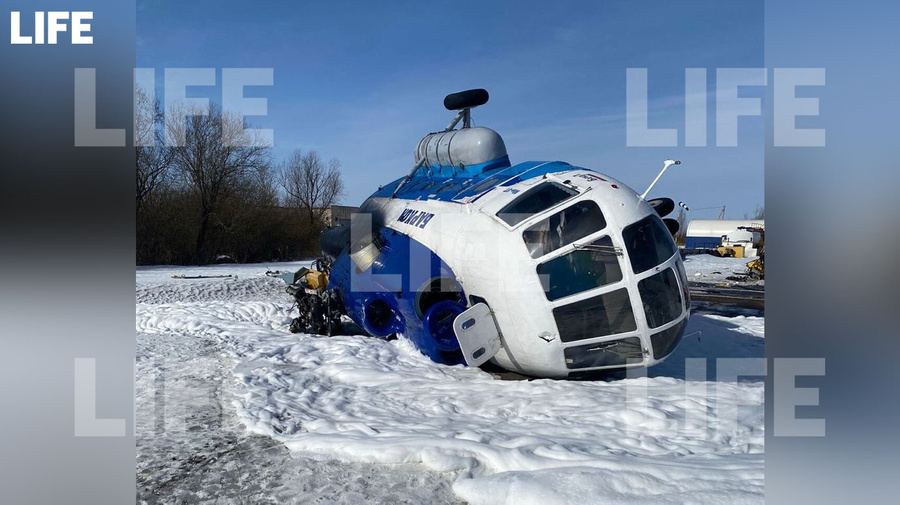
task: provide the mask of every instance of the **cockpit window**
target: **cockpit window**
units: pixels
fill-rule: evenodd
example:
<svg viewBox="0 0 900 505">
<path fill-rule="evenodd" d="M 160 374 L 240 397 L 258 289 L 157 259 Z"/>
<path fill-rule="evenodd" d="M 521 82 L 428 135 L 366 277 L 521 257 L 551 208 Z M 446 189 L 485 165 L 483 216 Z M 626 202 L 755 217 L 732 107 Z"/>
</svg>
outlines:
<svg viewBox="0 0 900 505">
<path fill-rule="evenodd" d="M 645 314 L 649 328 L 657 328 L 677 318 L 682 312 L 681 292 L 674 272 L 670 267 L 638 282 L 638 288 L 643 304 Z"/>
<path fill-rule="evenodd" d="M 553 182 L 545 182 L 529 190 L 499 211 L 496 215 L 509 225 L 513 226 L 553 206 L 578 194 L 577 191 Z"/>
<path fill-rule="evenodd" d="M 553 313 L 562 342 L 570 342 L 609 335 L 634 331 L 637 327 L 629 299 L 627 289 L 623 288 L 590 298 L 554 308 Z"/>
<path fill-rule="evenodd" d="M 660 264 L 675 255 L 675 246 L 672 238 L 667 228 L 656 214 L 653 214 L 623 229 L 623 237 L 630 259 L 632 267 L 635 273 L 640 273 Z"/>
<path fill-rule="evenodd" d="M 686 308 L 691 305 L 689 290 L 689 285 L 687 276 L 683 262 L 677 262 L 679 277 L 681 284 L 682 294 Z"/>
<path fill-rule="evenodd" d="M 536 223 L 523 232 L 523 238 L 532 258 L 537 258 L 605 228 L 606 222 L 600 209 L 594 201 L 580 201 L 562 211 Z"/>
<path fill-rule="evenodd" d="M 552 301 L 560 298 L 619 281 L 623 278 L 616 251 L 610 238 L 607 236 L 586 244 L 567 254 L 538 265 L 537 272 L 539 276 L 547 298 Z"/>
</svg>

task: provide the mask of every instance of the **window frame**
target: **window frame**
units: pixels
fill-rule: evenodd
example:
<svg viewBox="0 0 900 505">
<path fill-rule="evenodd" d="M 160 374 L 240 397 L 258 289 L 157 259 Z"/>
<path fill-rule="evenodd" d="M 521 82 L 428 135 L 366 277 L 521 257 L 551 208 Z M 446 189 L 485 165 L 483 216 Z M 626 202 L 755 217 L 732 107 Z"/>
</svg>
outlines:
<svg viewBox="0 0 900 505">
<path fill-rule="evenodd" d="M 551 275 L 547 272 L 541 274 L 541 267 L 547 268 L 550 263 L 560 261 L 567 256 L 581 252 L 586 252 L 590 254 L 589 250 L 580 249 L 572 247 L 563 253 L 538 263 L 535 267 L 535 271 L 540 281 L 543 292 L 548 302 L 555 303 L 573 296 L 581 295 L 592 292 L 599 289 L 614 290 L 612 287 L 624 281 L 626 274 L 622 264 L 622 258 L 616 251 L 617 247 L 611 234 L 603 234 L 590 240 L 587 245 L 593 245 L 597 242 L 602 240 L 607 239 L 613 249 L 610 253 L 615 260 L 615 264 L 618 270 L 618 278 L 613 280 L 578 291 L 570 292 L 561 296 L 551 298 L 549 287 L 549 277 L 547 284 L 541 279 L 541 275 Z M 562 250 L 564 248 L 560 248 L 553 252 Z M 571 244 L 564 247 L 572 246 Z"/>
<path fill-rule="evenodd" d="M 677 320 L 683 315 L 685 302 L 682 291 L 679 275 L 674 266 L 667 266 L 637 281 L 637 292 L 641 300 L 641 307 L 648 328 L 655 331 Z M 672 299 L 662 299 L 658 298 L 662 293 L 651 291 L 655 286 L 650 282 L 657 277 L 661 278 L 659 284 L 666 284 L 666 280 L 674 282 L 675 293 L 674 294 L 677 299 L 677 304 L 667 303 L 665 308 L 667 313 L 665 316 L 672 315 L 671 318 L 655 325 L 647 309 L 651 302 L 665 301 L 666 302 L 672 302 Z M 662 307 L 654 304 L 651 309 L 663 315 L 661 311 Z M 674 315 L 671 314 L 674 308 Z"/>
<path fill-rule="evenodd" d="M 595 236 L 606 231 L 609 225 L 604 213 L 598 202 L 592 199 L 580 199 L 563 208 L 536 220 L 529 219 L 525 229 L 521 230 L 521 236 L 531 258 L 535 260 L 540 260 L 559 251 L 590 237 L 596 237 L 589 242 L 592 242 L 600 238 Z M 569 242 L 562 243 L 557 247 L 536 256 L 529 249 L 528 244 L 534 243 L 527 240 L 525 234 L 533 230 L 532 229 L 545 221 L 549 221 L 555 217 L 561 215 L 582 204 L 587 205 L 593 205 L 602 222 L 602 226 L 583 235 Z M 610 232 L 605 235 L 611 236 Z M 567 252 L 560 255 L 568 254 Z"/>
<path fill-rule="evenodd" d="M 677 254 L 679 253 L 678 248 L 661 218 L 654 213 L 645 216 L 638 220 L 627 225 L 622 228 L 620 233 L 622 238 L 624 249 L 628 257 L 628 262 L 630 269 L 635 276 L 639 276 L 651 270 L 664 264 Z M 633 249 L 629 247 L 630 243 L 628 233 L 640 224 L 647 220 L 657 223 L 655 227 L 658 231 L 662 230 L 670 242 L 668 244 L 671 249 L 671 253 L 667 256 L 661 259 L 657 258 L 654 264 L 640 270 L 635 267 L 635 259 L 637 256 L 633 254 Z M 654 248 L 658 248 L 659 243 L 653 243 Z"/>
<path fill-rule="evenodd" d="M 543 180 L 532 187 L 524 191 L 521 195 L 517 195 L 514 199 L 504 205 L 492 215 L 510 229 L 515 229 L 525 224 L 530 223 L 533 219 L 541 217 L 547 212 L 552 210 L 567 202 L 584 194 L 584 192 L 573 188 L 568 187 L 561 183 L 553 180 Z M 507 210 L 527 197 L 531 196 L 546 185 L 552 185 L 557 187 L 569 194 L 569 197 L 559 201 L 512 224 L 501 216 L 504 214 L 517 215 L 520 213 L 508 213 Z"/>
</svg>

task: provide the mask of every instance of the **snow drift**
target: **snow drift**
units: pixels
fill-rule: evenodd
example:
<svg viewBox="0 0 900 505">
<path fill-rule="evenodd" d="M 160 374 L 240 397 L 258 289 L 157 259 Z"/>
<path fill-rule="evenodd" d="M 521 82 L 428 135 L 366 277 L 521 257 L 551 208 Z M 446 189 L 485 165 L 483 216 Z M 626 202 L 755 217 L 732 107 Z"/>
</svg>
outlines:
<svg viewBox="0 0 900 505">
<path fill-rule="evenodd" d="M 501 381 L 478 369 L 438 364 L 421 355 L 404 340 L 386 341 L 363 336 L 320 337 L 288 334 L 288 297 L 277 292 L 259 265 L 257 273 L 237 279 L 199 282 L 168 280 L 161 275 L 175 269 L 146 274 L 142 292 L 140 274 L 136 318 L 137 330 L 148 333 L 174 333 L 214 339 L 224 344 L 235 361 L 234 407 L 248 430 L 277 439 L 293 451 L 325 459 L 394 464 L 419 463 L 438 472 L 455 472 L 454 492 L 469 503 L 759 503 L 763 502 L 764 454 L 763 384 L 759 379 L 728 382 L 700 379 L 684 372 L 686 357 L 706 358 L 712 371 L 717 357 L 762 358 L 763 318 L 694 315 L 687 330 L 704 329 L 702 340 L 689 337 L 666 363 L 650 370 L 649 377 L 632 376 L 617 380 L 586 382 L 545 380 Z M 229 293 L 261 295 L 251 302 Z"/>
</svg>

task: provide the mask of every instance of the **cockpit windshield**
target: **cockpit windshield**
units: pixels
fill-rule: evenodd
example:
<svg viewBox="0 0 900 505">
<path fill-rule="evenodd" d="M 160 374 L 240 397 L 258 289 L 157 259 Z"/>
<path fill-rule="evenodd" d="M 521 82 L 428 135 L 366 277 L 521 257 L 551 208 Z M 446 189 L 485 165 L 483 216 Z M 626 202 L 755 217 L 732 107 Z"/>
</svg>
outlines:
<svg viewBox="0 0 900 505">
<path fill-rule="evenodd" d="M 537 266 L 537 271 L 548 300 L 552 301 L 567 296 L 623 280 L 623 276 L 619 264 L 617 252 L 609 236 L 606 236 L 596 240 L 590 244 L 586 244 L 565 255 L 554 258 Z"/>
<path fill-rule="evenodd" d="M 553 182 L 544 182 L 526 192 L 507 205 L 498 212 L 497 216 L 508 224 L 513 226 L 578 194 L 575 190 Z"/>
<path fill-rule="evenodd" d="M 682 302 L 679 295 L 680 291 L 675 273 L 670 267 L 638 282 L 638 288 L 643 303 L 648 325 L 651 329 L 659 327 L 677 318 L 682 313 Z"/>
<path fill-rule="evenodd" d="M 606 228 L 606 222 L 600 209 L 595 202 L 589 200 L 578 202 L 562 211 L 546 218 L 536 223 L 523 232 L 523 238 L 532 258 L 538 258 L 575 241 Z"/>
<path fill-rule="evenodd" d="M 641 273 L 660 264 L 673 256 L 676 251 L 674 242 L 667 228 L 657 214 L 653 214 L 623 229 L 623 237 L 634 273 Z"/>
</svg>

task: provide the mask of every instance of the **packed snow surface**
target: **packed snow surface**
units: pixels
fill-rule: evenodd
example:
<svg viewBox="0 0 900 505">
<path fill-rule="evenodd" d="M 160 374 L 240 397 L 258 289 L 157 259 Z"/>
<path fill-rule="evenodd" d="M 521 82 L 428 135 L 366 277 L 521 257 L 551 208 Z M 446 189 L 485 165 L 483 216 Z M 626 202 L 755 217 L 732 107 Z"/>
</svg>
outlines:
<svg viewBox="0 0 900 505">
<path fill-rule="evenodd" d="M 736 282 L 727 278 L 739 276 L 747 272 L 747 264 L 751 259 L 741 258 L 720 257 L 708 254 L 693 254 L 685 257 L 685 267 L 691 282 L 698 283 L 718 284 L 722 283 L 740 285 L 764 285 L 764 281 L 750 281 Z"/>
<path fill-rule="evenodd" d="M 690 321 L 686 338 L 666 363 L 605 381 L 500 380 L 483 370 L 432 363 L 403 339 L 388 341 L 360 335 L 327 337 L 289 334 L 290 301 L 279 281 L 264 276 L 266 269 L 296 270 L 297 264 L 285 265 L 225 265 L 201 269 L 173 268 L 138 269 L 136 323 L 139 334 L 151 339 L 179 338 L 214 344 L 231 370 L 232 378 L 225 383 L 236 417 L 250 431 L 279 441 L 299 457 L 355 465 L 364 464 L 391 465 L 404 473 L 417 466 L 444 473 L 457 497 L 472 504 L 637 503 L 763 503 L 764 423 L 762 368 L 764 326 L 762 317 L 695 314 Z M 175 274 L 232 275 L 237 277 L 214 279 L 172 279 Z M 396 482 L 389 469 L 382 475 L 387 485 Z"/>
</svg>

